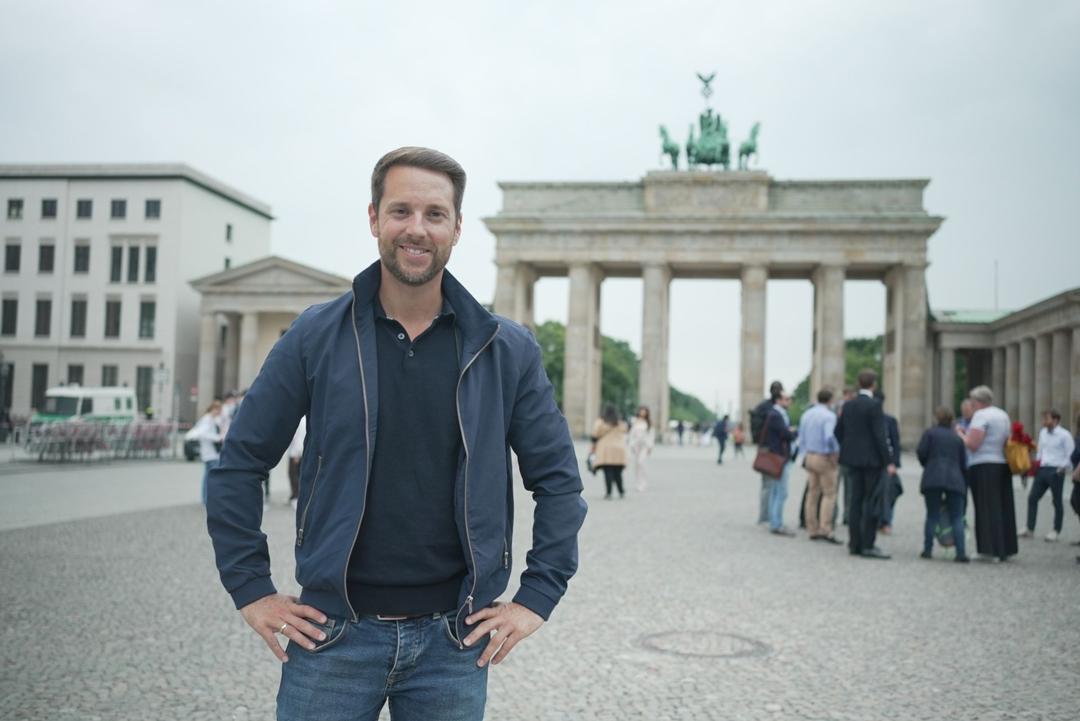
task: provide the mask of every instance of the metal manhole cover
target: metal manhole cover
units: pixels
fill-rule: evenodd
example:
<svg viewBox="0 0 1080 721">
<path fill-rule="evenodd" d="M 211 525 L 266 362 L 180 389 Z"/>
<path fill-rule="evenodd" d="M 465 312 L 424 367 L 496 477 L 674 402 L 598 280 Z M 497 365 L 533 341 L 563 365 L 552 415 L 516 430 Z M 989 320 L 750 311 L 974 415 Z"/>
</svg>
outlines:
<svg viewBox="0 0 1080 721">
<path fill-rule="evenodd" d="M 768 645 L 756 640 L 732 634 L 709 631 L 675 631 L 654 634 L 642 637 L 638 643 L 643 647 L 652 651 L 684 657 L 734 658 L 744 658 L 768 655 L 772 651 Z"/>
</svg>

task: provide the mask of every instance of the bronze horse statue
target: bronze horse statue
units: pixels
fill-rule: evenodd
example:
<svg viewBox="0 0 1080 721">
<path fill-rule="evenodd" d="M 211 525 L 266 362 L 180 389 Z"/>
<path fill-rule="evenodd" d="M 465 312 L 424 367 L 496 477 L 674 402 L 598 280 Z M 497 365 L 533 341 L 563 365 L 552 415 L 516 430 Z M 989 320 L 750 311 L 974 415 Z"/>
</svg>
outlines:
<svg viewBox="0 0 1080 721">
<path fill-rule="evenodd" d="M 662 141 L 662 155 L 666 154 L 670 157 L 673 170 L 678 170 L 678 159 L 680 152 L 680 147 L 676 143 L 672 141 L 666 128 L 664 125 L 660 125 L 659 130 Z"/>
<path fill-rule="evenodd" d="M 757 138 L 760 127 L 760 122 L 755 122 L 751 129 L 750 138 L 740 144 L 738 160 L 738 169 L 745 170 L 749 169 L 750 155 L 757 159 Z"/>
</svg>

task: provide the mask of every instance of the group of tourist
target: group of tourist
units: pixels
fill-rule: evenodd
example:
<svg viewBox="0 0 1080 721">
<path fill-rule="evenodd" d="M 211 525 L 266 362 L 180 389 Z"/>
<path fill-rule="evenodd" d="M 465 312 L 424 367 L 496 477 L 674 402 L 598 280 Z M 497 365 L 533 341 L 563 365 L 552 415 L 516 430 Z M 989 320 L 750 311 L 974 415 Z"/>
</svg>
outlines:
<svg viewBox="0 0 1080 721">
<path fill-rule="evenodd" d="M 801 455 L 808 482 L 801 511 L 810 540 L 840 545 L 833 532 L 838 519 L 838 481 L 844 485 L 844 521 L 848 526 L 848 549 L 852 555 L 881 560 L 891 557 L 876 545 L 877 533 L 890 533 L 896 497 L 903 492 L 897 473 L 901 461 L 897 419 L 885 413 L 874 370 L 859 372 L 857 389 L 845 389 L 844 397 L 834 408 L 832 390 L 822 388 L 815 404 L 804 412 L 797 428 L 788 416 L 791 398 L 777 381 L 770 388 L 770 396 L 751 412 L 751 427 L 759 446 L 754 465 L 762 477 L 759 523 L 767 524 L 771 533 L 785 538 L 797 535 L 782 522 L 791 468 Z M 921 559 L 933 558 L 934 541 L 955 547 L 955 562 L 970 561 L 965 542 L 967 499 L 970 488 L 977 553 L 984 558 L 1002 562 L 1019 551 L 1011 477 L 1028 469 L 1012 467 L 1006 457 L 1006 447 L 1021 429 L 995 404 L 992 390 L 985 385 L 971 390 L 958 423 L 947 406 L 936 409 L 933 425 L 923 435 L 915 452 L 923 468 L 920 486 L 926 509 Z M 1054 506 L 1053 528 L 1044 539 L 1055 542 L 1061 533 L 1064 511 L 1064 482 L 1071 472 L 1074 487 L 1070 503 L 1080 516 L 1080 444 L 1061 425 L 1059 412 L 1049 408 L 1042 415 L 1043 425 L 1036 444 L 1027 439 L 1021 453 L 1034 452 L 1034 478 L 1028 499 L 1027 528 L 1018 537 L 1033 537 L 1040 499 L 1050 490 Z"/>
</svg>

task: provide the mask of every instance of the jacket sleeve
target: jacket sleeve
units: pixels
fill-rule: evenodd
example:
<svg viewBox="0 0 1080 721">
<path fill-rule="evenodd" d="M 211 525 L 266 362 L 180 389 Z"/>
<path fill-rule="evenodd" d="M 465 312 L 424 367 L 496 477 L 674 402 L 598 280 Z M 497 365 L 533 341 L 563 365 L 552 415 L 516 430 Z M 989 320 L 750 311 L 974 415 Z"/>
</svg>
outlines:
<svg viewBox="0 0 1080 721">
<path fill-rule="evenodd" d="M 891 462 L 898 468 L 901 467 L 901 453 L 898 422 L 894 417 L 886 417 L 886 421 Z"/>
<path fill-rule="evenodd" d="M 925 467 L 928 461 L 930 451 L 931 439 L 931 431 L 927 430 L 923 434 L 917 447 L 916 454 L 921 465 Z"/>
<path fill-rule="evenodd" d="M 274 346 L 234 416 L 217 465 L 209 471 L 207 479 L 207 523 L 221 580 L 238 609 L 276 591 L 270 577 L 270 562 L 266 536 L 260 530 L 263 505 L 261 484 L 288 447 L 300 419 L 309 409 L 309 393 L 301 350 L 301 328 L 298 320 Z"/>
<path fill-rule="evenodd" d="M 892 462 L 887 440 L 884 413 L 882 406 L 880 402 L 872 403 L 870 419 L 871 425 L 871 430 L 874 440 L 876 449 L 883 467 Z"/>
<path fill-rule="evenodd" d="M 525 488 L 531 492 L 535 503 L 532 549 L 528 552 L 520 586 L 513 600 L 535 612 L 546 620 L 564 594 L 569 580 L 575 574 L 578 564 L 577 536 L 588 509 L 581 495 L 583 489 L 572 439 L 565 419 L 556 406 L 552 386 L 543 368 L 540 348 L 530 335 L 510 422 L 508 440 L 517 456 Z"/>
</svg>

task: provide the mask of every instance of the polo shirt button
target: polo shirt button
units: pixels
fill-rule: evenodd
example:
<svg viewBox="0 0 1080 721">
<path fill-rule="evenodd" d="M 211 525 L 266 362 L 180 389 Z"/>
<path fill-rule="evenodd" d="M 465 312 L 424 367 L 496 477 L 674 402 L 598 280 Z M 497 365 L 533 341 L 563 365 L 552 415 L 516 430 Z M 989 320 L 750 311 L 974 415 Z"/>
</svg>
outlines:
<svg viewBox="0 0 1080 721">
<path fill-rule="evenodd" d="M 397 336 L 398 340 L 404 340 L 405 338 L 405 334 L 399 332 Z"/>
<path fill-rule="evenodd" d="M 412 357 L 414 356 L 414 352 L 413 350 L 409 350 L 407 355 L 409 356 L 407 357 Z"/>
</svg>

